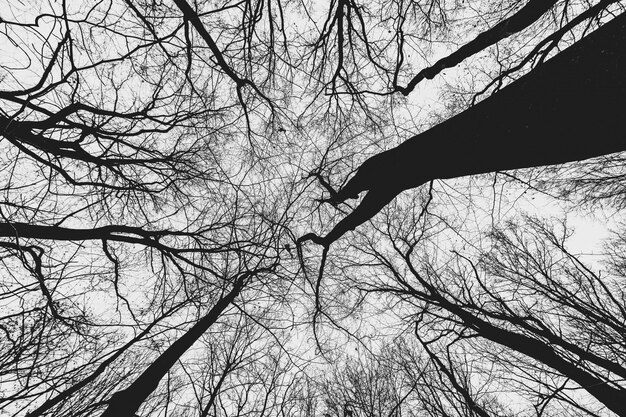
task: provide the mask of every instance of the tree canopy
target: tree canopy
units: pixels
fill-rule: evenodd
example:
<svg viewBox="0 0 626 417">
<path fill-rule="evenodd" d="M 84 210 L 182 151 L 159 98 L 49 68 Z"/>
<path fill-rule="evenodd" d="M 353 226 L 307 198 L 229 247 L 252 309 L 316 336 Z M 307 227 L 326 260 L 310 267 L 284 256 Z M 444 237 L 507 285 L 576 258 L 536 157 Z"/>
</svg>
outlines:
<svg viewBox="0 0 626 417">
<path fill-rule="evenodd" d="M 500 1 L 415 0 L 302 2 L 277 0 L 195 1 L 101 0 L 80 2 L 6 2 L 0 11 L 0 187 L 0 414 L 14 416 L 321 416 L 336 417 L 626 415 L 626 237 L 623 226 L 626 197 L 626 4 L 616 0 Z"/>
</svg>

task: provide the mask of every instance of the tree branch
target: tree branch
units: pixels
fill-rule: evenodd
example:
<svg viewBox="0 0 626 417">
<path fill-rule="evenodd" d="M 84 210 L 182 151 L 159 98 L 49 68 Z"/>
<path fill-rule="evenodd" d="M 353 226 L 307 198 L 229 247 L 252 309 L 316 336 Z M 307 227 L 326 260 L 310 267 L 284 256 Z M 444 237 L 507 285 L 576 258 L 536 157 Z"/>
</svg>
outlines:
<svg viewBox="0 0 626 417">
<path fill-rule="evenodd" d="M 442 58 L 433 65 L 422 70 L 410 81 L 406 87 L 395 86 L 395 90 L 400 92 L 406 96 L 414 90 L 418 83 L 425 79 L 432 79 L 443 70 L 447 68 L 451 68 L 457 65 L 465 59 L 479 52 L 503 39 L 528 27 L 546 12 L 551 9 L 558 0 L 530 0 L 527 4 L 511 17 L 500 22 L 489 30 L 481 33 L 473 40 L 459 48 L 459 49 L 446 57 Z"/>
</svg>

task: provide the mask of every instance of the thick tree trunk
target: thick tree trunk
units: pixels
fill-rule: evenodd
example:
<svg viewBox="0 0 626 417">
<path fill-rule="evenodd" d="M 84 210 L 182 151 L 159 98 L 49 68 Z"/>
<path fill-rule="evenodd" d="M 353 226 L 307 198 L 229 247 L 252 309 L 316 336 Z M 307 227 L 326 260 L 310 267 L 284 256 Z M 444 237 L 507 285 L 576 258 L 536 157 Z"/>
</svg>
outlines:
<svg viewBox="0 0 626 417">
<path fill-rule="evenodd" d="M 435 178 L 449 178 L 482 173 L 563 163 L 626 150 L 626 13 L 558 55 L 543 65 L 479 104 L 420 135 L 413 137 L 390 152 L 385 163 L 401 167 L 399 180 L 403 187 L 415 186 L 424 182 L 415 172 Z"/>
<path fill-rule="evenodd" d="M 490 172 L 564 163 L 626 150 L 626 14 L 622 14 L 536 69 L 482 102 L 425 132 L 411 138 L 397 147 L 374 156 L 363 163 L 355 175 L 337 195 L 336 202 L 355 197 L 362 191 L 370 190 L 363 202 L 325 237 L 311 240 L 328 245 L 350 230 L 368 220 L 403 190 L 416 187 L 434 179 L 443 179 Z"/>
</svg>

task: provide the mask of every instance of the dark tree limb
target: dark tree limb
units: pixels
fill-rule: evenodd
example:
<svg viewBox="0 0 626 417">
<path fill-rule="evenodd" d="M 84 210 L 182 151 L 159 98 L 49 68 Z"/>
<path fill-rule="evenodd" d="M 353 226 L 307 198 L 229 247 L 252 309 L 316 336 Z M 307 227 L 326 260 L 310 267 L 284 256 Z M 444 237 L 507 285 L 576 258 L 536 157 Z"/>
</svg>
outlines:
<svg viewBox="0 0 626 417">
<path fill-rule="evenodd" d="M 246 113 L 246 119 L 248 115 L 242 93 L 242 88 L 247 85 L 251 87 L 258 95 L 264 99 L 273 110 L 274 106 L 272 101 L 266 96 L 252 80 L 244 77 L 240 77 L 230 65 L 226 61 L 223 54 L 200 19 L 198 14 L 189 4 L 186 0 L 174 0 L 174 2 L 181 11 L 185 19 L 191 22 L 194 27 L 209 47 L 215 58 L 219 67 L 222 69 L 225 74 L 235 82 L 237 95 Z"/>
<path fill-rule="evenodd" d="M 98 367 L 89 375 L 80 381 L 50 398 L 34 410 L 26 414 L 26 417 L 39 417 L 56 405 L 65 401 L 77 392 L 94 381 L 114 362 L 123 354 L 133 347 L 135 343 L 146 337 L 153 327 L 160 323 L 161 320 L 168 317 L 178 309 L 178 306 L 168 311 L 156 320 L 150 323 L 147 327 L 112 354 L 106 359 L 102 361 Z"/>
<path fill-rule="evenodd" d="M 343 188 L 337 191 L 337 204 L 364 191 L 368 193 L 358 207 L 341 221 L 324 237 L 307 235 L 308 239 L 327 247 L 344 234 L 370 219 L 402 191 L 419 186 L 434 179 L 446 179 L 485 173 L 558 164 L 586 159 L 626 150 L 626 28 L 626 14 L 622 14 L 510 85 L 478 104 L 427 131 L 412 137 L 397 147 L 376 155 L 365 161 Z"/>
<path fill-rule="evenodd" d="M 438 355 L 431 350 L 428 345 L 429 343 L 423 340 L 417 334 L 417 340 L 421 343 L 422 347 L 443 375 L 445 375 L 452 386 L 462 397 L 469 410 L 472 412 L 471 416 L 475 415 L 481 417 L 492 417 L 474 398 L 471 394 L 466 384 L 459 380 L 456 375 L 452 366 L 449 367 L 445 365 Z M 450 361 L 449 356 L 448 359 Z"/>
<path fill-rule="evenodd" d="M 186 20 L 190 21 L 194 27 L 207 44 L 209 47 L 219 66 L 229 78 L 230 78 L 239 86 L 245 84 L 246 80 L 239 77 L 226 61 L 222 53 L 213 39 L 201 21 L 197 12 L 193 10 L 193 9 L 186 0 L 174 0 L 174 2 L 182 12 Z"/>
<path fill-rule="evenodd" d="M 618 384 L 610 384 L 601 378 L 592 370 L 580 366 L 581 359 L 573 359 L 563 354 L 559 347 L 544 339 L 531 337 L 523 333 L 502 325 L 494 324 L 478 316 L 474 311 L 481 310 L 459 305 L 455 300 L 450 300 L 418 272 L 409 260 L 412 250 L 402 255 L 412 274 L 426 290 L 423 294 L 411 290 L 417 297 L 444 309 L 459 318 L 467 329 L 473 330 L 478 336 L 514 350 L 554 369 L 566 377 L 570 378 L 608 408 L 620 416 L 626 416 L 626 390 Z"/>
<path fill-rule="evenodd" d="M 82 229 L 48 225 L 37 225 L 19 222 L 12 222 L 8 223 L 0 223 L 0 237 L 31 238 L 49 240 L 77 241 L 84 240 L 108 240 L 132 243 L 146 243 L 150 241 L 157 242 L 159 238 L 167 235 L 180 236 L 189 235 L 189 233 L 165 230 L 148 230 L 138 227 L 122 225 L 110 225 L 92 228 Z"/>
<path fill-rule="evenodd" d="M 432 79 L 445 69 L 454 67 L 467 58 L 477 53 L 507 37 L 524 29 L 531 25 L 545 13 L 553 7 L 558 0 L 530 0 L 528 3 L 512 16 L 500 22 L 489 30 L 481 33 L 474 39 L 446 57 L 439 60 L 433 65 L 422 70 L 411 80 L 406 87 L 395 86 L 395 89 L 406 96 L 414 90 L 418 83 L 426 79 Z"/>
<path fill-rule="evenodd" d="M 573 380 L 616 414 L 622 416 L 626 416 L 626 390 L 612 387 L 591 373 L 579 367 L 571 361 L 563 357 L 549 344 L 509 330 L 497 327 L 460 308 L 452 303 L 442 299 L 442 307 L 455 314 L 470 328 L 475 329 L 480 336 L 516 351 L 547 365 Z"/>
<path fill-rule="evenodd" d="M 608 6 L 620 0 L 602 0 L 577 16 L 564 25 L 558 30 L 549 35 L 536 45 L 530 53 L 516 65 L 502 72 L 484 87 L 481 91 L 477 92 L 472 100 L 472 105 L 476 103 L 476 99 L 497 84 L 496 91 L 499 89 L 504 79 L 508 77 L 512 74 L 521 69 L 531 61 L 540 57 L 540 62 L 542 62 L 546 56 L 552 49 L 556 47 L 564 35 L 572 30 L 578 25 L 586 20 L 598 18 L 599 14 L 603 12 Z"/>
<path fill-rule="evenodd" d="M 109 406 L 101 417 L 133 417 L 141 405 L 157 387 L 160 381 L 181 357 L 216 321 L 225 309 L 229 307 L 242 290 L 248 280 L 257 274 L 271 271 L 273 267 L 244 272 L 236 279 L 232 289 L 221 297 L 208 313 L 203 317 L 182 336 L 169 347 L 126 389 L 116 392 L 108 402 Z"/>
<path fill-rule="evenodd" d="M 36 126 L 36 123 L 15 120 L 0 115 L 0 134 L 19 147 L 19 144 L 26 145 L 33 147 L 56 157 L 72 159 L 94 164 L 101 167 L 113 168 L 124 165 L 150 164 L 165 163 L 171 158 L 161 155 L 150 158 L 110 157 L 103 155 L 95 155 L 86 151 L 78 140 L 72 141 L 65 141 L 54 139 L 43 134 L 34 132 L 30 126 Z"/>
</svg>

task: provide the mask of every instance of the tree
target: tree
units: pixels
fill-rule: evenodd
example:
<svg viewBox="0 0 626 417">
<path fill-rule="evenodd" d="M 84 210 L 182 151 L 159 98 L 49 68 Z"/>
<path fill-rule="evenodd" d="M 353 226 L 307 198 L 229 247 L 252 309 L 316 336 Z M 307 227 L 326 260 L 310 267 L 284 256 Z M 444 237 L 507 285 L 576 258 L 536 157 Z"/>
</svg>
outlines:
<svg viewBox="0 0 626 417">
<path fill-rule="evenodd" d="M 526 75 L 482 102 L 427 131 L 413 137 L 394 148 L 376 155 L 365 161 L 346 185 L 331 195 L 329 202 L 336 205 L 364 191 L 368 192 L 362 203 L 322 239 L 316 236 L 310 238 L 327 246 L 343 235 L 369 219 L 401 191 L 421 185 L 431 180 L 563 163 L 591 158 L 624 150 L 624 126 L 620 115 L 625 103 L 626 80 L 622 69 L 626 66 L 621 46 L 626 39 L 626 17 L 621 16 L 566 50 L 538 69 Z M 591 137 L 598 137 L 592 146 L 588 146 Z M 533 6 L 532 0 L 525 8 Z M 443 63 L 434 67 L 446 67 Z"/>
<path fill-rule="evenodd" d="M 626 144 L 623 134 L 625 13 L 622 2 L 605 0 L 466 2 L 432 0 L 359 3 L 351 0 L 317 3 L 246 0 L 239 2 L 112 0 L 74 3 L 11 3 L 0 11 L 3 57 L 0 63 L 0 254 L 2 262 L 0 285 L 0 412 L 10 415 L 242 415 L 272 416 L 329 414 L 462 415 L 516 414 L 499 393 L 516 391 L 539 415 L 553 410 L 599 414 L 609 410 L 624 415 L 623 297 L 617 278 L 624 264 L 620 243 L 607 256 L 603 275 L 566 248 L 567 227 L 523 214 L 520 204 L 504 201 L 507 192 L 559 192 L 559 205 L 579 201 L 623 209 L 623 154 Z M 517 214 L 513 219 L 481 203 L 473 187 Z M 418 98 L 431 94 L 432 81 L 440 82 L 441 103 L 431 110 Z M 454 198 L 477 216 L 490 217 L 489 228 L 477 220 L 473 229 Z M 302 246 L 308 239 L 323 246 L 321 259 Z M 471 176 L 458 190 L 438 180 Z M 368 192 L 355 209 L 347 203 L 364 191 Z M 456 246 L 450 236 L 472 243 L 470 249 Z M 586 159 L 581 163 L 537 168 Z M 363 352 L 359 360 L 346 352 Z"/>
<path fill-rule="evenodd" d="M 507 223 L 505 228 L 494 230 L 490 235 L 490 247 L 475 260 L 455 251 L 449 259 L 434 260 L 427 255 L 414 254 L 415 247 L 422 244 L 419 238 L 397 233 L 398 229 L 389 230 L 386 237 L 390 242 L 370 241 L 370 247 L 363 250 L 372 256 L 371 266 L 377 269 L 379 278 L 371 280 L 363 290 L 372 293 L 383 291 L 398 294 L 397 311 L 406 310 L 415 317 L 415 334 L 426 351 L 448 377 L 452 386 L 462 392 L 462 387 L 456 387 L 457 373 L 465 373 L 465 384 L 472 377 L 484 380 L 481 384 L 486 392 L 512 389 L 541 411 L 552 402 L 560 403 L 560 407 L 574 407 L 573 415 L 582 411 L 596 413 L 593 405 L 580 401 L 571 382 L 576 383 L 608 408 L 621 415 L 624 401 L 623 375 L 623 290 L 619 288 L 620 274 L 615 274 L 617 265 L 623 264 L 624 254 L 619 248 L 603 273 L 595 271 L 567 249 L 566 243 L 571 234 L 565 224 L 556 225 L 527 216 L 522 224 Z M 487 358 L 482 363 L 475 358 Z"/>
</svg>

